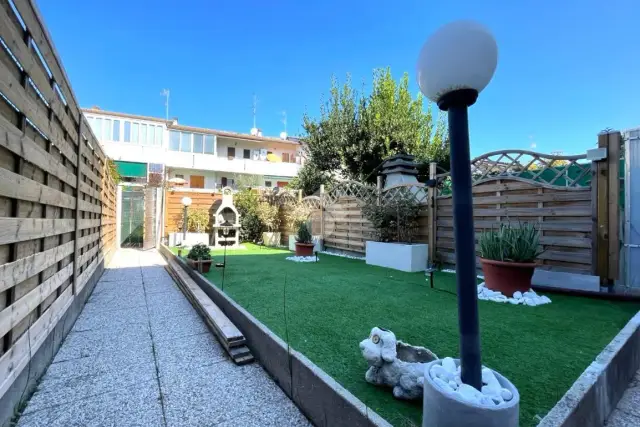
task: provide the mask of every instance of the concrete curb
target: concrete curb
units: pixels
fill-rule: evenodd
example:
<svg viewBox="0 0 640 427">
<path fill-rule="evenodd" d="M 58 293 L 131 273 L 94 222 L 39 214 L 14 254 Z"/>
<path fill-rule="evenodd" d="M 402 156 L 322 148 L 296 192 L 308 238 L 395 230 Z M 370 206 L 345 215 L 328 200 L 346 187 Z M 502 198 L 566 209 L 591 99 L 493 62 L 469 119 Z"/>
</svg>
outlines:
<svg viewBox="0 0 640 427">
<path fill-rule="evenodd" d="M 174 260 L 181 266 L 245 336 L 247 344 L 254 356 L 282 389 L 310 420 L 314 425 L 323 426 L 368 427 L 392 427 L 389 423 L 381 417 L 304 356 L 291 348 L 257 319 L 225 294 L 198 272 L 188 267 L 184 261 L 173 254 L 167 246 L 161 244 L 160 252 L 165 258 Z"/>
<path fill-rule="evenodd" d="M 638 312 L 596 358 L 538 425 L 538 427 L 579 427 L 602 426 L 626 390 L 634 374 L 640 367 L 640 312 Z"/>
</svg>

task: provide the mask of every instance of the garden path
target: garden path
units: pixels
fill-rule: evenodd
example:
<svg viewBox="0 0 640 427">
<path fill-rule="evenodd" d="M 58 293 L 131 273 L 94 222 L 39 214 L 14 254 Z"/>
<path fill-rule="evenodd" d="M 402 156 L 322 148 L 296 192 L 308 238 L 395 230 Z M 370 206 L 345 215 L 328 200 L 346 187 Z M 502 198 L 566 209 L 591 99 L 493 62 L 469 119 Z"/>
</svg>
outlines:
<svg viewBox="0 0 640 427">
<path fill-rule="evenodd" d="M 165 260 L 155 251 L 123 249 L 118 251 L 99 281 L 72 329 L 18 420 L 17 427 L 48 426 L 279 426 L 309 426 L 309 422 L 257 363 L 243 366 L 234 365 L 165 270 Z"/>
</svg>

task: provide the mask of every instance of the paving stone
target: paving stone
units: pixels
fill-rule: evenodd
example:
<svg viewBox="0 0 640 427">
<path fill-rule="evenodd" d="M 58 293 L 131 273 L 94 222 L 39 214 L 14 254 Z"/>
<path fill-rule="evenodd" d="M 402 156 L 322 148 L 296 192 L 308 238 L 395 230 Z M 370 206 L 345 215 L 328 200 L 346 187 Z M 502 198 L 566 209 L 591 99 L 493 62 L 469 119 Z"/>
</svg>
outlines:
<svg viewBox="0 0 640 427">
<path fill-rule="evenodd" d="M 102 293 L 109 292 L 113 293 L 118 292 L 122 295 L 127 295 L 130 293 L 144 293 L 144 288 L 142 278 L 136 279 L 131 279 L 112 281 L 99 281 L 95 287 L 94 292 Z"/>
<path fill-rule="evenodd" d="M 192 335 L 201 334 L 209 331 L 206 325 L 194 309 L 192 312 L 183 314 L 177 316 L 165 318 L 153 318 L 151 321 L 151 331 L 154 342 L 166 340 L 172 340 L 183 337 Z"/>
<path fill-rule="evenodd" d="M 102 328 L 120 330 L 125 328 L 132 323 L 148 323 L 148 317 L 146 307 L 141 307 L 126 309 L 102 311 L 89 306 L 85 306 L 82 312 L 75 323 L 73 330 L 77 332 Z"/>
<path fill-rule="evenodd" d="M 139 288 L 131 288 L 122 290 L 99 288 L 101 289 L 95 289 L 94 292 L 86 303 L 86 307 L 91 310 L 97 310 L 101 311 L 133 308 L 146 306 L 146 298 L 144 293 L 144 289 L 141 287 Z M 118 283 L 116 282 L 105 282 L 108 283 Z"/>
<path fill-rule="evenodd" d="M 133 427 L 160 426 L 164 425 L 159 392 L 156 379 L 119 390 L 114 390 L 107 393 L 53 407 L 44 408 L 36 412 L 23 414 L 16 427 L 58 427 L 81 426 L 129 426 Z"/>
<path fill-rule="evenodd" d="M 55 363 L 86 357 L 107 358 L 138 359 L 147 355 L 152 355 L 152 344 L 149 325 L 144 323 L 127 325 L 123 330 L 101 329 L 79 332 L 72 331 L 68 334 L 53 361 Z"/>
<path fill-rule="evenodd" d="M 279 427 L 283 426 L 292 427 L 311 427 L 312 425 L 309 421 L 289 399 L 285 398 L 280 401 L 253 409 L 232 420 L 226 421 L 216 425 L 216 427 L 236 427 L 240 426 L 247 427 Z"/>
<path fill-rule="evenodd" d="M 181 292 L 171 277 L 167 275 L 168 276 L 161 276 L 150 278 L 144 279 L 144 289 L 147 294 L 153 293 L 164 292 Z"/>
<path fill-rule="evenodd" d="M 168 274 L 163 265 L 150 265 L 152 266 L 148 266 L 142 267 L 142 275 L 144 279 L 150 278 L 168 275 Z"/>
<path fill-rule="evenodd" d="M 172 292 L 161 292 L 159 293 L 151 293 L 147 295 L 147 301 L 149 313 L 151 320 L 160 319 L 185 315 L 196 311 L 191 304 L 182 293 L 178 295 Z"/>
<path fill-rule="evenodd" d="M 152 381 L 156 378 L 156 370 L 154 361 L 152 357 L 147 360 L 139 361 L 111 359 L 84 358 L 71 360 L 50 365 L 38 386 L 27 407 L 25 413 L 33 412 L 56 405 L 64 404 L 121 389 L 134 385 Z"/>
<path fill-rule="evenodd" d="M 608 418 L 604 425 L 608 427 L 636 427 L 640 426 L 640 417 L 624 412 L 620 410 L 615 410 Z"/>
<path fill-rule="evenodd" d="M 155 353 L 158 364 L 160 377 L 165 376 L 171 376 L 172 372 L 188 370 L 201 366 L 213 364 L 228 359 L 225 351 L 209 331 L 200 334 L 180 337 L 175 339 L 158 341 L 155 344 Z"/>
<path fill-rule="evenodd" d="M 623 396 L 618 403 L 617 409 L 640 418 L 640 387 L 633 387 L 626 390 Z"/>
</svg>

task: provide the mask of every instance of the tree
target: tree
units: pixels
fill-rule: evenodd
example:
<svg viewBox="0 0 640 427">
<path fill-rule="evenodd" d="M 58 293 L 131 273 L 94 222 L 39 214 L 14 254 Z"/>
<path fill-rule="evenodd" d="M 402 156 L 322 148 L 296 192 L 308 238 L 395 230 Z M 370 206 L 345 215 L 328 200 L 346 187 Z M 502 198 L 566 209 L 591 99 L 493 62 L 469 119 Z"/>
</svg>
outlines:
<svg viewBox="0 0 640 427">
<path fill-rule="evenodd" d="M 441 117 L 434 123 L 431 104 L 424 110 L 422 94 L 414 98 L 409 91 L 408 74 L 404 74 L 398 83 L 393 79 L 390 68 L 374 70 L 372 91 L 368 96 L 353 90 L 348 74 L 344 84 L 340 87 L 336 78 L 332 78 L 328 101 L 321 103 L 320 118 L 314 119 L 305 114 L 303 122 L 306 164 L 300 170 L 300 178 L 291 183 L 293 187 L 303 189 L 307 194 L 317 190 L 320 184 L 327 184 L 338 174 L 344 177 L 372 183 L 376 181 L 376 171 L 386 157 L 399 153 L 407 153 L 415 155 L 418 162 L 438 161 L 443 167 L 448 167 L 449 149 L 445 123 Z"/>
</svg>

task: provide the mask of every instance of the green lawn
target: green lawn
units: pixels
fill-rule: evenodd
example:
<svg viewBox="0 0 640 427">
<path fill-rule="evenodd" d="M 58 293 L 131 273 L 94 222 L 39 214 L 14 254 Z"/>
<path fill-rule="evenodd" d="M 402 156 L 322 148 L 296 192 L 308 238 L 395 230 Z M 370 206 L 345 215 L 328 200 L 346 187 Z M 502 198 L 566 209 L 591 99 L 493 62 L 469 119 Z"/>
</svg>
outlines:
<svg viewBox="0 0 640 427">
<path fill-rule="evenodd" d="M 367 265 L 362 261 L 322 255 L 319 263 L 297 263 L 284 260 L 291 252 L 247 245 L 247 250 L 228 251 L 224 285 L 224 291 L 291 345 L 304 354 L 370 407 L 396 426 L 421 425 L 421 402 L 409 403 L 395 400 L 389 390 L 378 388 L 365 382 L 364 377 L 367 366 L 357 345 L 367 336 L 374 325 L 392 330 L 403 341 L 428 347 L 441 357 L 458 355 L 457 311 L 454 274 L 435 273 L 435 289 L 430 289 L 422 273 L 411 274 Z M 552 304 L 537 307 L 519 306 L 480 301 L 480 313 L 483 363 L 509 377 L 521 393 L 520 417 L 522 426 L 534 426 L 554 405 L 602 349 L 640 308 L 640 304 L 607 301 L 551 294 Z M 217 287 L 222 287 L 221 270 L 214 269 L 206 275 Z M 222 261 L 221 250 L 213 253 L 217 263 Z M 286 285 L 286 311 L 288 332 L 285 328 L 285 281 Z"/>
</svg>

